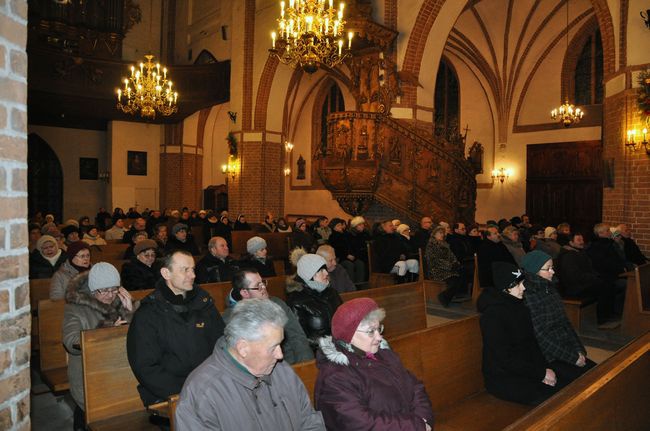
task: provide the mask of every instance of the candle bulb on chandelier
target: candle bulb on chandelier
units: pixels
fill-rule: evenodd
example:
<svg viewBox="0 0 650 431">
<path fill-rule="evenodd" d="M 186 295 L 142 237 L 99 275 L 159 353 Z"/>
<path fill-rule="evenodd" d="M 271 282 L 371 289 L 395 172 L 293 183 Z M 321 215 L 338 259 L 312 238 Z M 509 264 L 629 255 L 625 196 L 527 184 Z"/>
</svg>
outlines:
<svg viewBox="0 0 650 431">
<path fill-rule="evenodd" d="M 272 46 L 274 50 L 276 47 L 276 33 L 274 32 L 271 33 L 272 41 Z"/>
<path fill-rule="evenodd" d="M 133 66 L 131 66 L 131 77 L 133 77 L 135 73 L 135 67 Z"/>
<path fill-rule="evenodd" d="M 338 44 L 338 55 L 341 56 L 342 52 L 343 40 L 341 39 L 339 39 Z"/>
<path fill-rule="evenodd" d="M 351 49 L 351 45 L 353 37 L 353 32 L 348 32 L 348 49 Z"/>
<path fill-rule="evenodd" d="M 117 91 L 118 98 L 118 102 L 121 102 L 121 93 L 122 95 L 121 89 L 118 88 Z"/>
<path fill-rule="evenodd" d="M 645 127 L 644 129 L 642 129 L 643 138 L 643 142 L 646 142 L 646 138 L 647 130 Z"/>
</svg>

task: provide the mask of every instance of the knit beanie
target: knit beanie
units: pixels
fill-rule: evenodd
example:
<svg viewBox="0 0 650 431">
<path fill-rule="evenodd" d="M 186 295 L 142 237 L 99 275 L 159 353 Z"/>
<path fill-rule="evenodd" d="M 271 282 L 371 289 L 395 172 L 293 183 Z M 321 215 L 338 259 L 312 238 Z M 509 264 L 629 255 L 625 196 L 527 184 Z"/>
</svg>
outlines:
<svg viewBox="0 0 650 431">
<path fill-rule="evenodd" d="M 326 263 L 325 259 L 321 256 L 316 254 L 304 254 L 299 260 L 297 264 L 297 272 L 300 277 L 305 281 L 311 280 L 318 271 L 324 266 L 326 267 Z"/>
<path fill-rule="evenodd" d="M 120 275 L 116 268 L 111 264 L 107 262 L 99 262 L 93 266 L 90 270 L 88 278 L 88 283 L 90 291 L 93 292 L 100 289 L 119 287 L 121 284 Z"/>
<path fill-rule="evenodd" d="M 295 227 L 299 229 L 302 225 L 306 224 L 306 220 L 301 218 L 298 218 L 295 223 Z"/>
<path fill-rule="evenodd" d="M 350 343 L 361 321 L 372 311 L 379 308 L 377 303 L 372 298 L 363 297 L 353 299 L 344 303 L 338 307 L 332 319 L 331 328 L 332 336 L 336 339 L 341 340 L 347 343 Z"/>
<path fill-rule="evenodd" d="M 556 228 L 552 227 L 549 226 L 544 229 L 544 237 L 546 238 L 550 238 L 552 234 L 556 233 L 557 232 Z"/>
<path fill-rule="evenodd" d="M 522 259 L 522 268 L 529 273 L 536 274 L 542 267 L 546 262 L 552 259 L 551 256 L 544 252 L 538 250 L 534 250 L 525 255 Z"/>
<path fill-rule="evenodd" d="M 82 241 L 76 241 L 67 246 L 67 250 L 66 252 L 70 261 L 71 262 L 74 257 L 82 250 L 85 249 L 90 250 L 89 246 L 86 242 Z"/>
<path fill-rule="evenodd" d="M 65 238 L 66 237 L 71 234 L 75 232 L 79 233 L 79 229 L 77 226 L 71 225 L 66 225 L 61 231 Z"/>
<path fill-rule="evenodd" d="M 492 263 L 492 276 L 494 285 L 497 290 L 506 290 L 511 288 L 524 279 L 524 277 L 520 269 L 508 262 L 502 262 L 499 261 Z"/>
<path fill-rule="evenodd" d="M 156 250 L 158 247 L 157 243 L 153 240 L 149 239 L 144 239 L 139 242 L 135 245 L 133 249 L 134 253 L 136 256 L 142 252 L 151 249 Z"/>
<path fill-rule="evenodd" d="M 353 228 L 361 224 L 365 224 L 366 223 L 364 218 L 361 216 L 357 216 L 351 219 L 350 226 Z"/>
<path fill-rule="evenodd" d="M 180 231 L 183 230 L 188 231 L 188 227 L 186 224 L 182 223 L 177 223 L 173 226 L 172 230 L 172 234 L 175 235 Z"/>
<path fill-rule="evenodd" d="M 64 224 L 68 226 L 74 226 L 78 228 L 79 228 L 79 222 L 77 220 L 73 219 L 68 219 Z"/>
<path fill-rule="evenodd" d="M 36 249 L 40 251 L 42 251 L 42 249 L 43 245 L 47 242 L 53 242 L 57 248 L 58 250 L 58 244 L 56 240 L 53 236 L 47 235 L 43 235 L 37 240 L 36 245 Z"/>
<path fill-rule="evenodd" d="M 253 255 L 258 251 L 263 249 L 267 247 L 267 245 L 266 241 L 262 238 L 258 236 L 254 236 L 249 239 L 248 240 L 246 244 L 247 252 L 252 255 Z"/>
</svg>

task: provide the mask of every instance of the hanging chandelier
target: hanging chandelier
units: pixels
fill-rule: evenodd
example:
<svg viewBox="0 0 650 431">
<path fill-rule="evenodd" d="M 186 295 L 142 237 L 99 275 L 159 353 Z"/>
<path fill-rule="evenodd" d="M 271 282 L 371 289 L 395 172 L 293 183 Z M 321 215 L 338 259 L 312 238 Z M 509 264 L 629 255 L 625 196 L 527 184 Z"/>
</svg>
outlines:
<svg viewBox="0 0 650 431">
<path fill-rule="evenodd" d="M 154 55 L 145 55 L 146 63 L 140 62 L 139 69 L 132 65 L 130 78 L 123 78 L 124 89 L 117 88 L 117 109 L 132 115 L 139 111 L 142 117 L 151 119 L 155 118 L 157 112 L 164 116 L 168 116 L 178 111 L 177 103 L 178 93 L 174 91 L 172 81 L 167 79 L 167 68 L 162 67 L 159 63 L 153 63 Z"/>
<path fill-rule="evenodd" d="M 341 2 L 338 10 L 333 7 L 333 0 L 289 0 L 289 7 L 285 9 L 285 1 L 280 2 L 281 13 L 278 22 L 278 32 L 271 32 L 272 42 L 272 48 L 268 50 L 283 63 L 295 68 L 300 67 L 309 74 L 314 73 L 322 65 L 332 68 L 339 64 L 350 55 L 353 32 L 347 32 L 347 48 L 342 36 L 345 24 L 343 17 L 345 4 Z"/>
<path fill-rule="evenodd" d="M 584 111 L 568 102 L 568 93 L 565 102 L 560 107 L 556 108 L 551 111 L 551 117 L 552 119 L 560 122 L 564 127 L 568 127 L 572 125 L 580 122 L 584 115 Z M 569 44 L 569 0 L 567 0 L 566 7 L 566 51 L 568 54 Z"/>
</svg>

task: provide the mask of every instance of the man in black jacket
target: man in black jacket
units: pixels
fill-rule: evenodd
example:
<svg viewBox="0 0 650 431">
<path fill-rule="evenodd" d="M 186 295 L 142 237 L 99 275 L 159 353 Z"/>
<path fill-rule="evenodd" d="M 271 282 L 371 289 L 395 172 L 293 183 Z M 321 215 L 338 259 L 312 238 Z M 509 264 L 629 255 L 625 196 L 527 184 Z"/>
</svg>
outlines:
<svg viewBox="0 0 650 431">
<path fill-rule="evenodd" d="M 624 244 L 624 253 L 627 261 L 634 263 L 636 265 L 641 265 L 647 262 L 648 260 L 641 251 L 633 238 L 631 238 L 631 231 L 627 224 L 619 224 L 616 230 L 620 233 L 622 240 Z"/>
<path fill-rule="evenodd" d="M 130 324 L 127 337 L 127 349 L 128 359 L 133 372 L 139 383 L 138 390 L 145 406 L 165 400 L 171 395 L 180 393 L 185 380 L 189 374 L 211 354 L 217 339 L 223 335 L 225 325 L 209 294 L 194 283 L 194 259 L 188 252 L 178 250 L 163 259 L 163 266 L 160 271 L 163 278 L 156 283 L 154 292 L 143 299 Z"/>
<path fill-rule="evenodd" d="M 196 269 L 196 282 L 200 284 L 218 282 L 228 281 L 232 280 L 234 273 L 239 270 L 239 266 L 237 262 L 229 256 L 229 249 L 226 240 L 220 236 L 216 236 L 211 238 L 208 244 L 208 254 L 198 262 Z"/>
<path fill-rule="evenodd" d="M 493 285 L 492 266 L 492 262 L 506 262 L 515 265 L 517 264 L 507 248 L 501 241 L 501 237 L 496 226 L 488 226 L 486 233 L 486 239 L 482 241 L 477 254 L 479 270 L 479 276 L 480 286 L 484 288 Z"/>
</svg>

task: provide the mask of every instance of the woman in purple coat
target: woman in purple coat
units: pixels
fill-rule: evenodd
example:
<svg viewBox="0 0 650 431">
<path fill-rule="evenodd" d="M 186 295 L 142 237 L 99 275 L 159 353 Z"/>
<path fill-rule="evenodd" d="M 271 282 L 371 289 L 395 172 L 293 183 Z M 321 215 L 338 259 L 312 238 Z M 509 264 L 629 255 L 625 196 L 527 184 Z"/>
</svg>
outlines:
<svg viewBox="0 0 650 431">
<path fill-rule="evenodd" d="M 431 404 L 423 383 L 405 368 L 396 354 L 390 350 L 381 335 L 383 328 L 381 322 L 385 316 L 385 311 L 379 308 L 375 301 L 369 298 L 358 298 L 341 304 L 332 318 L 332 336 L 321 338 L 317 361 L 319 372 L 315 387 L 315 408 L 322 412 L 327 429 L 340 431 L 368 429 L 379 430 L 433 430 L 433 413 Z"/>
</svg>

